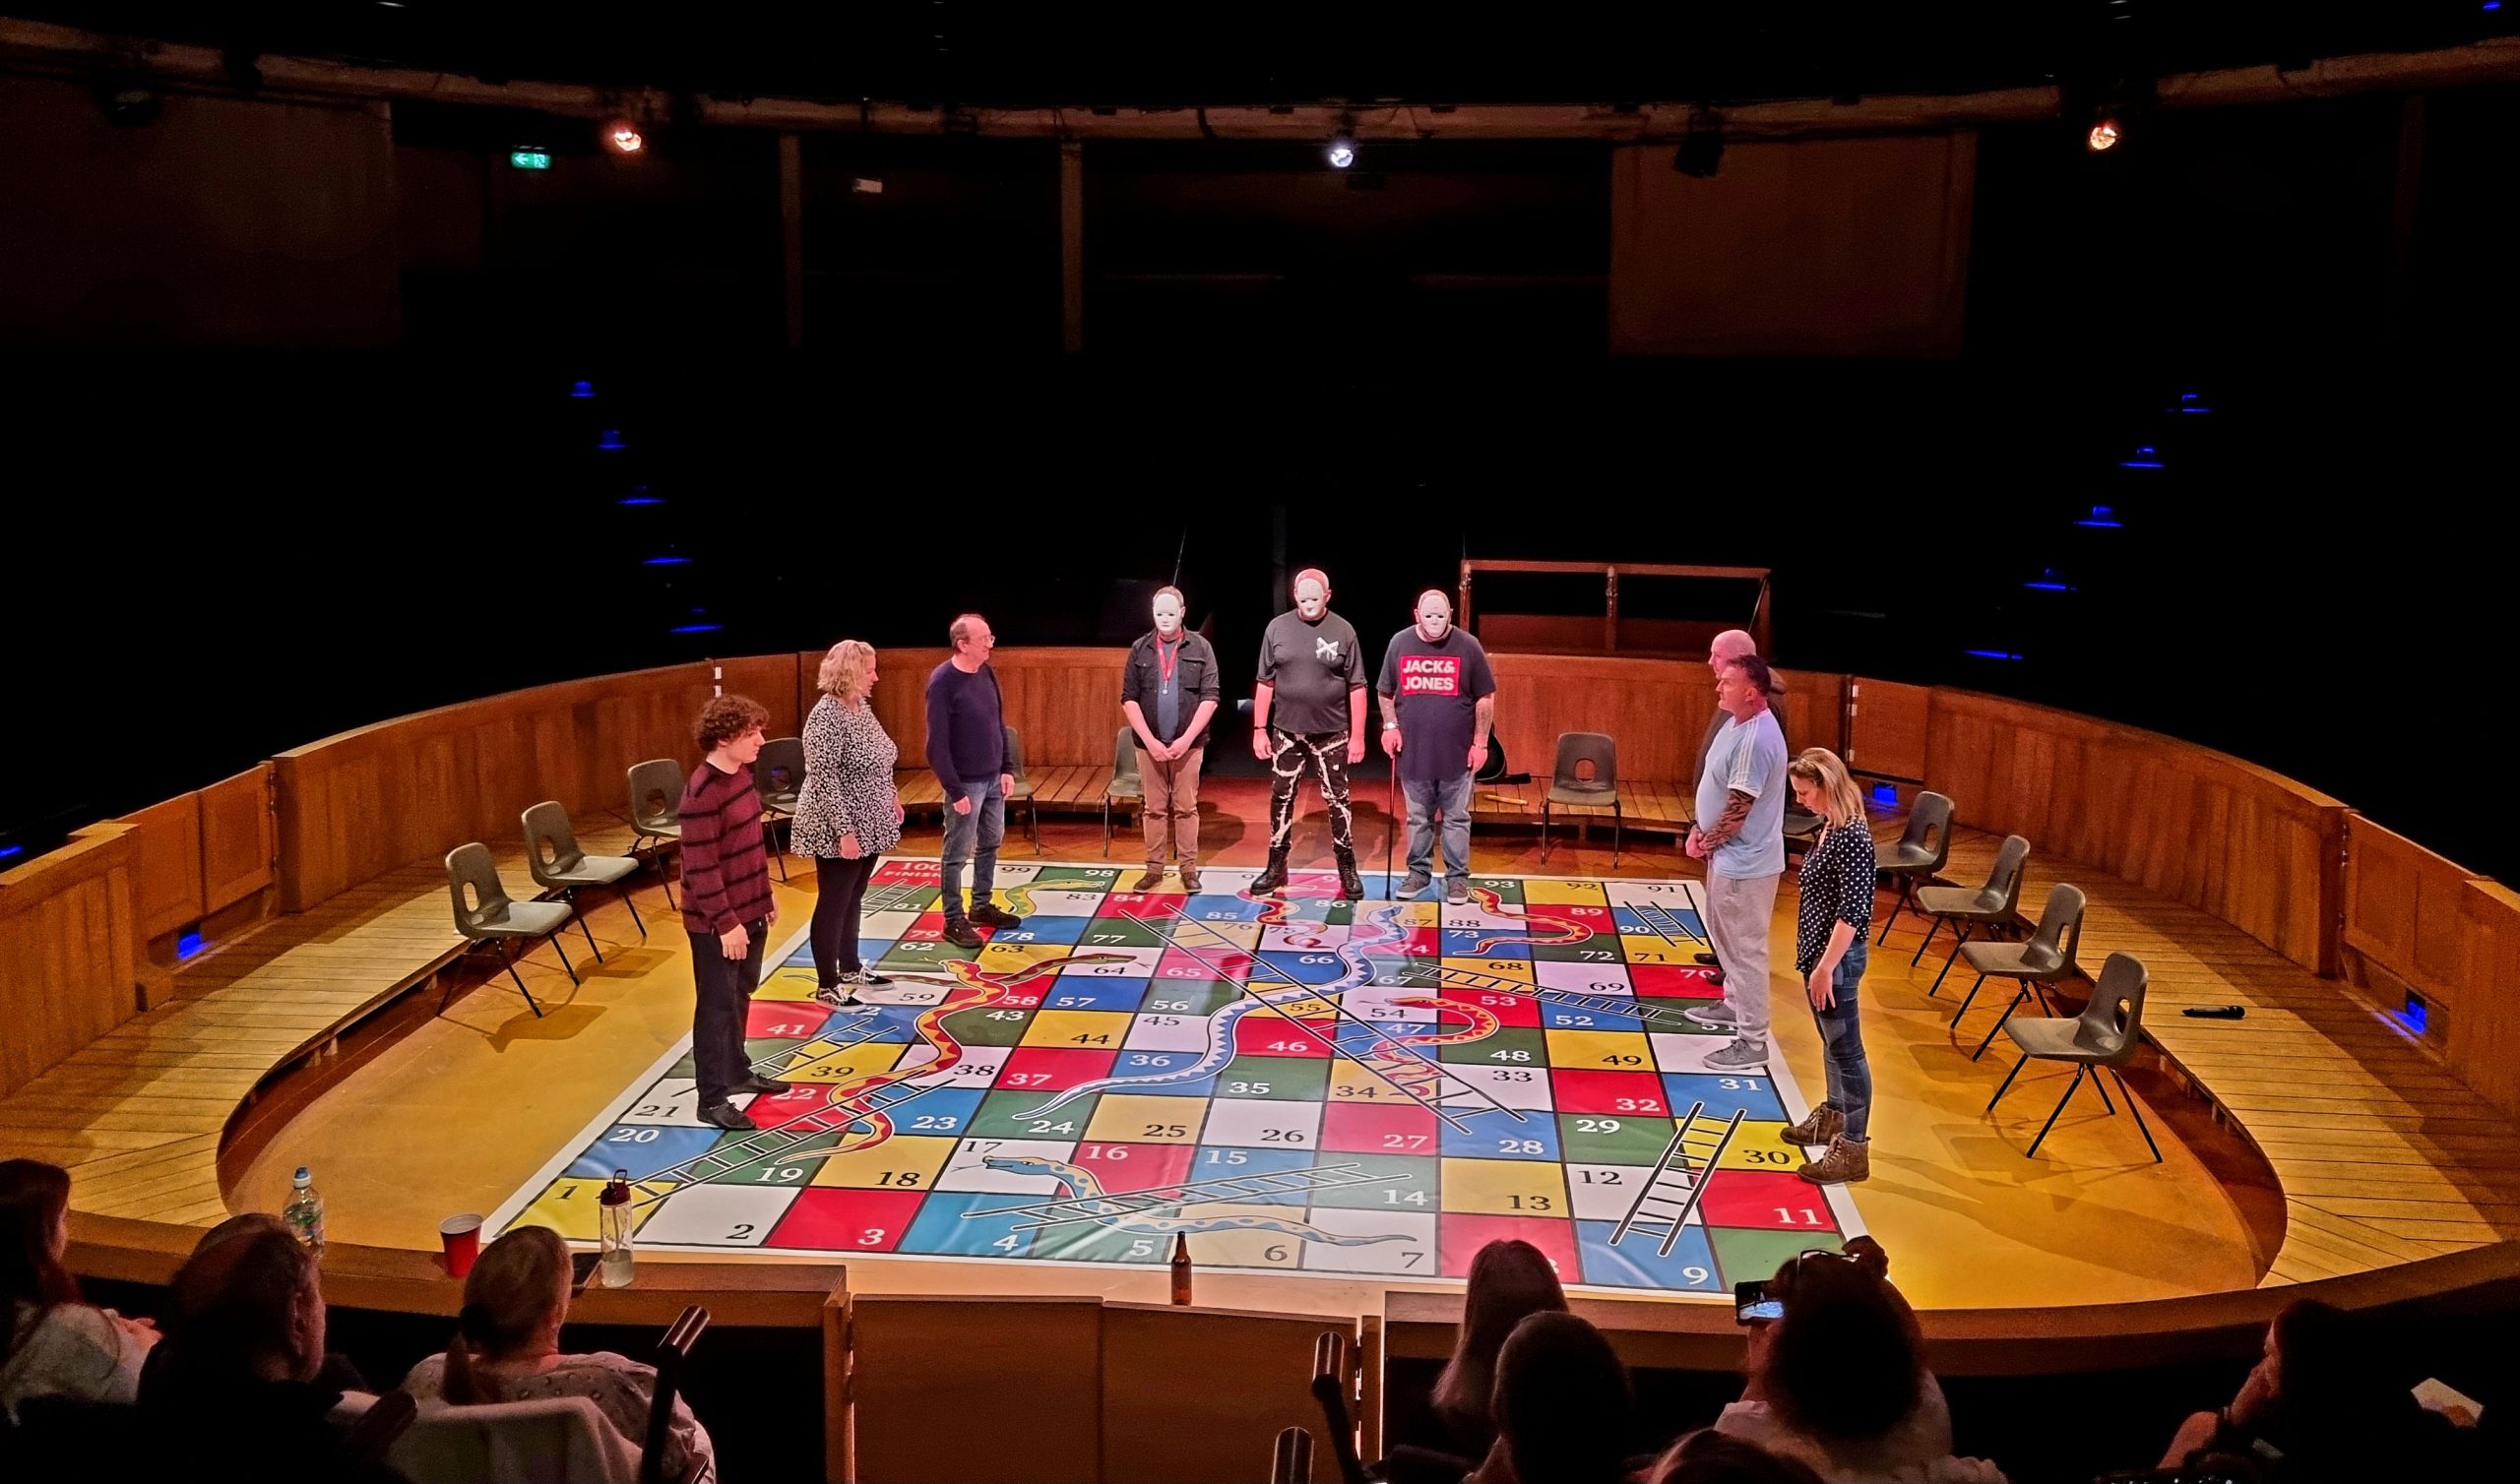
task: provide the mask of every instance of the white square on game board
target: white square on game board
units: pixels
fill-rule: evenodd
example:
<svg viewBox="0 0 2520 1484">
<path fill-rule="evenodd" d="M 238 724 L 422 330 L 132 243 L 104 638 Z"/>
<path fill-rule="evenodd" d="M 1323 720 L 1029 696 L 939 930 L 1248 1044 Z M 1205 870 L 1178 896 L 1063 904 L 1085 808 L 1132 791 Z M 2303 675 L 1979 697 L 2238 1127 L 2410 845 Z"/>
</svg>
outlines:
<svg viewBox="0 0 2520 1484">
<path fill-rule="evenodd" d="M 921 914 L 912 911 L 879 911 L 865 914 L 861 921 L 860 934 L 861 940 L 896 941 L 914 926 Z"/>
<path fill-rule="evenodd" d="M 668 1127 L 704 1127 L 697 1115 L 699 1105 L 693 1079 L 667 1078 L 660 1080 L 617 1117 L 616 1123 Z"/>
<path fill-rule="evenodd" d="M 1568 1164 L 1564 1166 L 1568 1192 L 1575 1218 L 1615 1221 L 1624 1217 L 1654 1173 L 1650 1166 Z M 1692 1213 L 1692 1224 L 1701 1224 Z"/>
<path fill-rule="evenodd" d="M 1125 1049 L 1132 1051 L 1174 1051 L 1199 1052 L 1207 1049 L 1210 1032 L 1210 1017 L 1179 1014 L 1141 1014 L 1134 1017 L 1132 1026 L 1124 1042 Z"/>
<path fill-rule="evenodd" d="M 1002 892 L 1009 887 L 1027 885 L 1038 879 L 1043 867 L 1038 864 L 1009 864 L 1002 861 L 994 868 L 992 880 L 995 889 Z"/>
<path fill-rule="evenodd" d="M 1442 1101 L 1447 1112 L 1468 1113 L 1490 1106 L 1489 1100 L 1506 1108 L 1548 1111 L 1553 1108 L 1551 1088 L 1546 1068 L 1507 1068 L 1461 1064 L 1443 1064 L 1443 1070 L 1448 1076 L 1448 1085 L 1455 1081 L 1475 1090 L 1456 1092 Z"/>
<path fill-rule="evenodd" d="M 1443 904 L 1441 911 L 1441 922 L 1444 929 L 1452 931 L 1474 930 L 1522 937 L 1529 926 L 1523 917 L 1486 912 L 1477 904 L 1475 897 L 1472 903 L 1463 905 Z"/>
<path fill-rule="evenodd" d="M 638 1241 L 681 1245 L 754 1247 L 763 1245 L 773 1227 L 796 1198 L 801 1185 L 702 1184 L 682 1187 L 668 1198 L 662 1208 L 636 1231 Z"/>
<path fill-rule="evenodd" d="M 914 1086 L 955 1086 L 982 1089 L 992 1086 L 1013 1048 L 988 1046 L 966 1046 L 957 1064 L 945 1072 L 924 1074 L 908 1080 Z M 928 1066 L 935 1060 L 934 1049 L 923 1045 L 911 1048 L 902 1059 L 912 1067 Z"/>
<path fill-rule="evenodd" d="M 1261 950 L 1295 953 L 1335 953 L 1335 946 L 1346 943 L 1351 935 L 1350 927 L 1314 922 L 1265 925 L 1258 945 Z"/>
<path fill-rule="evenodd" d="M 1697 910 L 1698 900 L 1688 882 L 1610 881 L 1603 883 L 1606 899 L 1612 905 L 1654 904 L 1676 910 Z"/>
<path fill-rule="evenodd" d="M 1156 948 L 1134 948 L 1087 944 L 1078 946 L 1076 953 L 1118 961 L 1068 962 L 1058 970 L 1059 977 L 1134 978 L 1145 979 L 1154 977 L 1163 956 L 1163 950 Z"/>
<path fill-rule="evenodd" d="M 1029 894 L 1035 915 L 1094 917 L 1101 906 L 1106 894 L 1100 892 L 1089 892 L 1060 889 L 1039 889 Z"/>
<path fill-rule="evenodd" d="M 1731 1035 L 1719 1032 L 1702 1035 L 1659 1032 L 1647 1036 L 1659 1071 L 1666 1073 L 1709 1074 L 1765 1079 L 1769 1074 L 1765 1067 L 1750 1069 L 1710 1069 L 1705 1064 L 1705 1057 L 1732 1043 Z"/>
<path fill-rule="evenodd" d="M 1321 1103 L 1287 1100 L 1217 1098 L 1211 1101 L 1208 1119 L 1201 1136 L 1201 1144 L 1267 1149 L 1311 1150 L 1317 1147 L 1323 1108 Z"/>
<path fill-rule="evenodd" d="M 1339 999 L 1340 1007 L 1354 1017 L 1376 1024 L 1418 1024 L 1435 1021 L 1439 1013 L 1431 1008 L 1397 1004 L 1403 998 L 1430 999 L 1431 991 L 1374 983 L 1344 992 Z"/>
<path fill-rule="evenodd" d="M 989 1157 L 1037 1156 L 1066 1162 L 1073 1160 L 1077 1144 L 1072 1141 L 992 1140 L 962 1140 L 936 1179 L 933 1187 L 940 1190 L 984 1191 L 1057 1198 L 1065 1192 L 1061 1182 L 1053 1175 L 1022 1173 L 989 1169 L 983 1161 Z"/>
<path fill-rule="evenodd" d="M 1305 1270 L 1382 1274 L 1396 1277 L 1440 1275 L 1435 1257 L 1436 1215 L 1413 1210 L 1329 1207 L 1309 1209 L 1300 1219 L 1323 1231 L 1346 1236 L 1377 1236 L 1399 1232 L 1407 1239 L 1354 1247 L 1304 1241 L 1301 1266 Z"/>
<path fill-rule="evenodd" d="M 1541 960 L 1534 965 L 1536 982 L 1542 987 L 1579 993 L 1622 997 L 1633 996 L 1632 982 L 1623 963 Z"/>
</svg>

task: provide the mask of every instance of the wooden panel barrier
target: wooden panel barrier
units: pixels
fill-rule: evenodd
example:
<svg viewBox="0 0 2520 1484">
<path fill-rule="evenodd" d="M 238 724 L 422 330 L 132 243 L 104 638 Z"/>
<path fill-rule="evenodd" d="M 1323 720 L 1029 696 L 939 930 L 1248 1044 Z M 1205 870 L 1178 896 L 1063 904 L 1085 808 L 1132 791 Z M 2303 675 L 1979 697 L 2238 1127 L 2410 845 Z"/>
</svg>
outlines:
<svg viewBox="0 0 2520 1484">
<path fill-rule="evenodd" d="M 1925 777 L 1928 733 L 1934 693 L 1930 688 L 1871 679 L 1848 681 L 1847 761 L 1852 769 L 1885 777 L 1914 780 Z"/>
<path fill-rule="evenodd" d="M 1956 800 L 1960 823 L 1993 833 L 2024 835 L 2041 853 L 2094 866 L 2214 914 L 2313 972 L 2335 974 L 2347 806 L 2262 768 L 2174 738 L 2028 704 L 1939 688 L 1932 693 L 1924 782 Z M 1877 683 L 1865 681 L 1857 720 L 1860 726 Z"/>
<path fill-rule="evenodd" d="M 1324 1329 L 1345 1329 L 1345 1324 L 1310 1317 L 1108 1302 L 1102 1307 L 1102 1478 L 1109 1484 L 1170 1484 L 1182 1480 L 1224 1480 L 1251 1477 L 1281 1428 L 1299 1425 L 1321 1436 L 1325 1428 L 1322 1412 L 1307 1390 L 1315 1338 Z"/>
<path fill-rule="evenodd" d="M 76 832 L 65 846 L 0 875 L 0 1096 L 14 1090 L 136 1014 L 142 923 L 138 864 L 139 831 L 126 823 L 100 823 Z"/>
<path fill-rule="evenodd" d="M 1006 721 L 1018 729 L 1029 770 L 1070 766 L 1110 768 L 1118 728 L 1124 723 L 1119 708 L 1126 648 L 1045 647 L 998 649 L 990 661 L 999 678 Z M 926 737 L 924 692 L 929 673 L 951 655 L 947 649 L 881 650 L 873 706 L 879 719 L 898 747 L 903 768 L 916 768 L 923 762 Z M 816 679 L 824 651 L 801 651 L 796 657 L 799 693 L 808 709 L 818 695 Z M 1222 696 L 1220 710 L 1229 709 L 1234 697 Z"/>
<path fill-rule="evenodd" d="M 1496 652 L 1490 655 L 1498 686 L 1496 732 L 1514 769 L 1546 780 L 1553 769 L 1557 736 L 1568 731 L 1602 732 L 1617 740 L 1620 775 L 1633 780 L 1684 784 L 1691 780 L 1699 741 L 1716 707 L 1714 675 L 1703 661 Z M 1832 674 L 1783 670 L 1789 694 L 1782 719 L 1791 746 L 1841 747 L 1845 678 Z"/>
<path fill-rule="evenodd" d="M 2466 966 L 2463 962 L 2461 922 L 2467 887 L 2476 874 L 2356 814 L 2348 825 L 2344 945 L 2374 961 L 2435 1003 L 2454 1009 L 2461 998 Z"/>
<path fill-rule="evenodd" d="M 2467 881 L 2460 897 L 2460 936 L 2465 948 L 2458 1007 L 2449 1014 L 2444 1053 L 2454 1074 L 2470 1087 L 2508 1114 L 2520 1119 L 2520 894 L 2489 880 Z"/>
<path fill-rule="evenodd" d="M 693 663 L 529 689 L 381 722 L 290 750 L 274 760 L 278 787 L 281 906 L 298 912 L 399 866 L 436 858 L 460 842 L 515 835 L 521 811 L 539 800 L 557 799 L 577 815 L 626 809 L 625 769 L 649 757 L 694 758 L 689 724 L 714 685 L 710 665 Z M 792 670 L 786 656 L 723 662 L 726 689 L 751 695 L 769 710 L 772 735 L 792 734 L 796 724 Z"/>
<path fill-rule="evenodd" d="M 135 875 L 142 938 L 156 940 L 207 915 L 203 876 L 201 794 L 192 791 L 127 815 L 122 822 L 132 828 L 135 843 Z"/>
<path fill-rule="evenodd" d="M 1102 1300 L 1090 1297 L 995 1298 L 851 1295 L 851 1372 L 854 1386 L 855 1476 L 887 1484 L 1094 1484 L 1102 1478 Z M 1170 1378 L 1183 1404 L 1208 1395 L 1216 1385 L 1214 1357 L 1203 1357 L 1200 1366 Z M 992 1398 L 1021 1396 L 1025 1403 L 1022 1426 L 985 1420 Z M 1175 1434 L 1190 1431 L 1175 1415 L 1166 1425 Z"/>
<path fill-rule="evenodd" d="M 278 823 L 273 806 L 273 767 L 268 762 L 198 791 L 201 819 L 201 877 L 205 912 L 217 912 L 274 885 Z"/>
</svg>

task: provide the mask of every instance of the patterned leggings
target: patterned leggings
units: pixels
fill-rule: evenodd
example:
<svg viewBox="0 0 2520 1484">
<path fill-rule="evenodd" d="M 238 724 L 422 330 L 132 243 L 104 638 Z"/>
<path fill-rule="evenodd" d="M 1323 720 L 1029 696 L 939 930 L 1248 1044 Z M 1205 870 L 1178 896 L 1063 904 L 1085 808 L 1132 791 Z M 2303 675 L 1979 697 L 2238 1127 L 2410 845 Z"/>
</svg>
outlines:
<svg viewBox="0 0 2520 1484">
<path fill-rule="evenodd" d="M 1350 805 L 1347 767 L 1348 736 L 1345 732 L 1296 733 L 1269 727 L 1272 744 L 1271 858 L 1283 857 L 1290 848 L 1294 818 L 1296 785 L 1307 773 L 1316 779 L 1329 812 L 1335 855 L 1343 862 L 1353 860 L 1353 817 Z"/>
</svg>

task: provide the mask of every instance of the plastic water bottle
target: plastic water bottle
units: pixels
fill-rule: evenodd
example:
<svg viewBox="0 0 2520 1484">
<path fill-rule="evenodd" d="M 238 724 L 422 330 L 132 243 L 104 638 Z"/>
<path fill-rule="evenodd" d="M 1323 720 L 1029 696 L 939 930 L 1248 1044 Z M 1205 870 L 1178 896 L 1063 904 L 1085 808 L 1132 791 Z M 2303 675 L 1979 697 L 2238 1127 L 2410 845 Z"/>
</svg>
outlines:
<svg viewBox="0 0 2520 1484">
<path fill-rule="evenodd" d="M 284 1223 L 301 1244 L 320 1254 L 325 1245 L 325 1221 L 323 1200 L 311 1185 L 309 1169 L 302 1166 L 295 1169 L 292 1190 L 281 1215 Z"/>
<path fill-rule="evenodd" d="M 607 1287 L 626 1287 L 631 1283 L 634 1271 L 634 1223 L 631 1195 L 625 1169 L 617 1169 L 614 1176 L 598 1196 L 600 1256 L 598 1266 L 603 1285 Z"/>
</svg>

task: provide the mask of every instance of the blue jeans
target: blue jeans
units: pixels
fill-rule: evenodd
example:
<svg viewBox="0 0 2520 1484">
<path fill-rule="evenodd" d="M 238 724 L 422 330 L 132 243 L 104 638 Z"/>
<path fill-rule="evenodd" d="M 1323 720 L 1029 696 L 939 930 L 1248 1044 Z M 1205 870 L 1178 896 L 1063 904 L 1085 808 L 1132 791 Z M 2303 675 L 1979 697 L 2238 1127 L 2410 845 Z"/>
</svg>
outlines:
<svg viewBox="0 0 2520 1484">
<path fill-rule="evenodd" d="M 1435 833 L 1432 816 L 1442 815 L 1442 846 L 1448 879 L 1467 879 L 1470 842 L 1470 799 L 1473 774 L 1467 771 L 1445 780 L 1422 780 L 1405 777 L 1401 781 L 1408 821 L 1407 864 L 1412 873 L 1432 877 L 1431 863 Z"/>
<path fill-rule="evenodd" d="M 1861 1036 L 1857 989 L 1867 963 L 1868 946 L 1859 933 L 1836 967 L 1832 979 L 1834 1005 L 1828 1010 L 1814 1010 L 1814 1018 L 1823 1039 L 1828 1103 L 1846 1119 L 1844 1137 L 1858 1143 L 1867 1140 L 1871 1080 Z"/>
<path fill-rule="evenodd" d="M 976 906 L 992 900 L 994 872 L 1004 825 L 1005 799 L 999 776 L 992 774 L 984 784 L 967 782 L 963 791 L 973 805 L 968 813 L 956 812 L 949 801 L 945 814 L 941 868 L 942 913 L 950 923 L 966 918 L 963 891 L 964 866 L 974 863 L 976 835 L 976 859 L 972 878 L 972 905 Z"/>
</svg>

